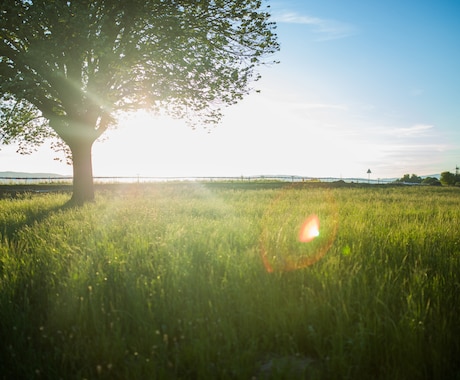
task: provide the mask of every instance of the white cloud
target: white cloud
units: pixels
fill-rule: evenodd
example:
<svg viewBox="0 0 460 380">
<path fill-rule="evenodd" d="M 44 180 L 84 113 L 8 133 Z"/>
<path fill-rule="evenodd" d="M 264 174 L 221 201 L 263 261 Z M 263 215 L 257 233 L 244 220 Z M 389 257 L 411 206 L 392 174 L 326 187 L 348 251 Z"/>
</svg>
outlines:
<svg viewBox="0 0 460 380">
<path fill-rule="evenodd" d="M 322 41 L 340 39 L 356 34 L 357 30 L 353 25 L 335 20 L 318 18 L 305 15 L 300 15 L 293 12 L 286 12 L 273 15 L 274 20 L 278 23 L 287 23 L 308 25 L 312 27 L 313 32 L 318 35 L 317 40 Z"/>
<path fill-rule="evenodd" d="M 314 17 L 298 15 L 297 13 L 291 12 L 287 12 L 274 16 L 275 21 L 278 22 L 292 23 L 301 24 L 315 25 L 319 25 L 324 21 L 322 20 Z"/>
<path fill-rule="evenodd" d="M 340 104 L 336 104 L 316 103 L 307 103 L 303 104 L 299 104 L 299 108 L 310 109 L 326 109 L 341 110 L 345 111 L 348 110 L 348 106 Z"/>
<path fill-rule="evenodd" d="M 433 125 L 420 124 L 416 124 L 409 127 L 389 128 L 383 131 L 384 134 L 389 135 L 393 137 L 399 138 L 414 137 L 426 137 L 432 135 L 428 131 L 433 131 L 434 127 Z"/>
<path fill-rule="evenodd" d="M 418 124 L 410 127 L 405 128 L 401 128 L 397 131 L 400 135 L 407 136 L 416 136 L 414 135 L 421 136 L 426 136 L 427 134 L 426 132 L 433 129 L 435 127 L 431 125 Z"/>
</svg>

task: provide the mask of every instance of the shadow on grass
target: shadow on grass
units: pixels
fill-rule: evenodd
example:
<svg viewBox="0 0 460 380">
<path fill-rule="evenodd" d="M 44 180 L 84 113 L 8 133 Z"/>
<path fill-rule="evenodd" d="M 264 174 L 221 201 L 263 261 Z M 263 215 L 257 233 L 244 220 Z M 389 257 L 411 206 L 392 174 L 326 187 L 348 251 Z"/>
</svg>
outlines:
<svg viewBox="0 0 460 380">
<path fill-rule="evenodd" d="M 5 221 L 3 225 L 0 225 L 0 239 L 2 240 L 15 241 L 19 232 L 24 228 L 29 226 L 29 227 L 36 223 L 40 223 L 51 215 L 57 212 L 72 209 L 79 207 L 73 203 L 71 199 L 60 205 L 53 205 L 49 207 L 42 207 L 35 209 L 30 209 L 24 210 L 25 218 L 17 221 L 13 221 L 9 220 Z"/>
<path fill-rule="evenodd" d="M 53 284 L 60 275 L 60 272 L 53 273 L 56 269 L 53 256 L 34 252 L 21 238 L 21 231 L 36 224 L 41 223 L 54 214 L 77 207 L 68 200 L 63 199 L 60 204 L 41 202 L 39 207 L 22 207 L 19 218 L 13 217 L 0 222 L 0 241 L 4 242 L 7 248 L 0 252 L 0 335 L 2 339 L 0 346 L 0 379 L 13 378 L 20 378 L 29 379 L 41 377 L 39 368 L 42 372 L 52 356 L 51 337 L 47 339 L 47 333 L 43 329 L 47 322 L 49 310 L 49 297 L 53 291 Z M 15 194 L 2 194 L 3 198 L 17 199 L 18 202 L 25 201 L 34 201 L 35 197 L 41 197 L 39 193 L 22 192 Z"/>
</svg>

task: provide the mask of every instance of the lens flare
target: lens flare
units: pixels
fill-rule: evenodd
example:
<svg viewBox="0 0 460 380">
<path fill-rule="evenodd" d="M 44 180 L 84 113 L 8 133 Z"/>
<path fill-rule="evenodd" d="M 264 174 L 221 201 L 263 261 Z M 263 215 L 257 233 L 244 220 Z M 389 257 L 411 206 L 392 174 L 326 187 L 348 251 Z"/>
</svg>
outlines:
<svg viewBox="0 0 460 380">
<path fill-rule="evenodd" d="M 302 225 L 299 231 L 299 233 L 298 240 L 303 243 L 307 243 L 312 241 L 314 239 L 319 236 L 319 219 L 317 215 L 313 214 L 313 215 L 309 216 Z"/>
<path fill-rule="evenodd" d="M 302 269 L 313 265 L 323 258 L 332 246 L 337 235 L 338 225 L 338 211 L 333 192 L 328 189 L 324 191 L 317 191 L 307 184 L 296 184 L 291 186 L 286 186 L 270 204 L 263 216 L 261 222 L 263 226 L 260 237 L 260 254 L 263 265 L 268 273 L 285 272 Z"/>
</svg>

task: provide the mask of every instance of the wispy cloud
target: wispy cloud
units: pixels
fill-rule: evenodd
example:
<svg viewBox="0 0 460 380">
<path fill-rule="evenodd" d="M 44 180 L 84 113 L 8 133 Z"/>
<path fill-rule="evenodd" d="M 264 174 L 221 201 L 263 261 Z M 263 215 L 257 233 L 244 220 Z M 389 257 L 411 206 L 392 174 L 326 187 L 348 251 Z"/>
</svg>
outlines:
<svg viewBox="0 0 460 380">
<path fill-rule="evenodd" d="M 434 127 L 433 125 L 421 124 L 416 124 L 410 127 L 390 128 L 385 131 L 385 134 L 393 136 L 398 138 L 413 137 L 425 137 L 430 136 L 432 131 L 433 131 Z"/>
<path fill-rule="evenodd" d="M 341 104 L 336 104 L 316 103 L 306 103 L 304 104 L 299 104 L 300 109 L 301 108 L 308 109 L 328 109 L 333 110 L 331 109 L 340 110 L 344 110 L 344 111 L 348 110 L 348 106 Z"/>
<path fill-rule="evenodd" d="M 274 14 L 273 17 L 276 22 L 281 23 L 287 23 L 308 25 L 311 26 L 313 32 L 318 36 L 317 40 L 321 41 L 341 39 L 342 38 L 348 37 L 357 33 L 357 29 L 353 25 L 330 19 L 325 19 L 303 15 L 293 12 L 283 12 L 285 13 Z"/>
<path fill-rule="evenodd" d="M 419 175 L 426 175 L 440 172 L 446 153 L 449 149 L 449 145 L 435 126 L 427 124 L 414 124 L 407 126 L 392 126 L 368 128 L 367 130 L 363 130 L 363 145 L 373 145 L 371 154 L 366 155 L 367 162 L 372 168 L 373 172 L 378 173 L 379 176 L 386 177 L 393 176 L 399 172 L 396 176 L 402 175 L 406 173 L 415 173 Z"/>
</svg>

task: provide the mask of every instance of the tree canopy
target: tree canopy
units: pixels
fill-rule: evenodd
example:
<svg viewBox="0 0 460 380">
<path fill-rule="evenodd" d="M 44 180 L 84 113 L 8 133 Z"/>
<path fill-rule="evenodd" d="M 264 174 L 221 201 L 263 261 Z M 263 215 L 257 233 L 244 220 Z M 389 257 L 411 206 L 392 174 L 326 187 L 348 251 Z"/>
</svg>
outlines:
<svg viewBox="0 0 460 380">
<path fill-rule="evenodd" d="M 448 171 L 445 171 L 441 173 L 441 175 L 440 180 L 443 185 L 452 186 L 459 184 L 460 184 L 460 176 L 457 171 L 455 174 Z"/>
<path fill-rule="evenodd" d="M 399 179 L 395 182 L 410 183 L 415 184 L 419 184 L 422 182 L 422 178 L 416 175 L 417 174 L 408 175 L 410 174 L 406 174 L 401 178 Z"/>
<path fill-rule="evenodd" d="M 74 201 L 81 203 L 93 198 L 91 151 L 92 143 L 115 123 L 118 112 L 142 109 L 162 110 L 177 118 L 185 118 L 193 125 L 216 124 L 222 117 L 223 108 L 237 102 L 253 90 L 250 83 L 259 79 L 258 66 L 268 63 L 267 58 L 279 49 L 274 23 L 270 22 L 268 8 L 258 0 L 3 0 L 0 21 L 0 137 L 3 144 L 18 142 L 23 152 L 50 137 L 56 137 L 69 148 L 72 156 L 74 175 Z"/>
</svg>

